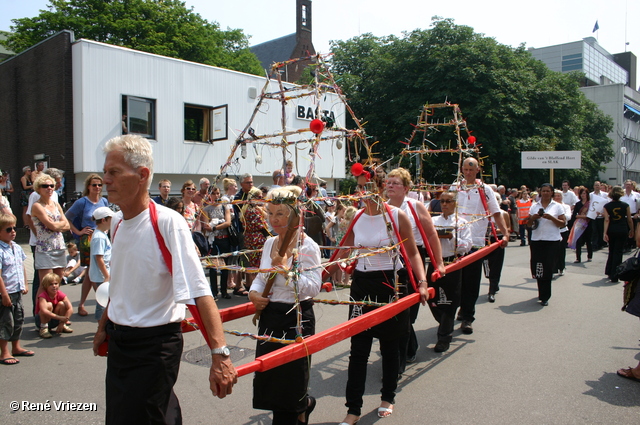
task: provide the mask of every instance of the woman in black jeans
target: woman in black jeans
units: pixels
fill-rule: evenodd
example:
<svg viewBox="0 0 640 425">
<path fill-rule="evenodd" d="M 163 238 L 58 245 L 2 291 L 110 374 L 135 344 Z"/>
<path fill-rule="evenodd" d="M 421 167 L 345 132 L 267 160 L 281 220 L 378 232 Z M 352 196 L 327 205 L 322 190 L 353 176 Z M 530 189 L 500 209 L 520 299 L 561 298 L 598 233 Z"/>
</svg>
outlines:
<svg viewBox="0 0 640 425">
<path fill-rule="evenodd" d="M 633 239 L 634 233 L 633 223 L 630 211 L 630 206 L 626 203 L 619 200 L 624 195 L 624 191 L 621 186 L 616 186 L 611 190 L 610 195 L 612 201 L 604 205 L 603 215 L 605 219 L 604 228 L 604 240 L 609 244 L 609 253 L 605 269 L 605 273 L 613 283 L 618 282 L 616 271 L 617 266 L 622 263 L 623 249 L 628 237 Z"/>
<path fill-rule="evenodd" d="M 220 189 L 212 185 L 210 197 L 210 203 L 201 210 L 200 219 L 202 229 L 207 232 L 211 255 L 218 255 L 231 252 L 231 246 L 229 240 L 229 234 L 227 229 L 231 224 L 231 214 L 229 205 L 220 203 Z M 218 299 L 218 292 L 224 299 L 230 299 L 231 297 L 227 292 L 228 270 L 222 268 L 220 279 L 220 291 L 218 291 L 218 269 L 214 268 L 209 268 L 210 283 L 214 299 Z"/>
</svg>

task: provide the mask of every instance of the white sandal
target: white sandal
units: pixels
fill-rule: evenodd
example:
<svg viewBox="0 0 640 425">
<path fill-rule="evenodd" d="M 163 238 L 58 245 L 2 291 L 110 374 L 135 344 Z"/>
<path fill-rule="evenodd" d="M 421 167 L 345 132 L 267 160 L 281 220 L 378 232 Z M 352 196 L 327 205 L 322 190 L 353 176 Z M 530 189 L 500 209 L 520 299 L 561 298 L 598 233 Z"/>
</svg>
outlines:
<svg viewBox="0 0 640 425">
<path fill-rule="evenodd" d="M 390 407 L 379 407 L 377 410 L 377 414 L 379 418 L 385 418 L 391 416 L 391 415 L 393 412 L 393 408 L 392 406 Z"/>
</svg>

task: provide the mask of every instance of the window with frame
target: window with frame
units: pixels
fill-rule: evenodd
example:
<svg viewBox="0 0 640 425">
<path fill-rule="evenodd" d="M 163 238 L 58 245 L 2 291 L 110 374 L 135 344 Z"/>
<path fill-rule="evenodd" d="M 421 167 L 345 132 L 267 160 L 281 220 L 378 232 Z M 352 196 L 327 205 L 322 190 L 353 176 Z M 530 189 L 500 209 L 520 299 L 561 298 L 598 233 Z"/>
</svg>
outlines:
<svg viewBox="0 0 640 425">
<path fill-rule="evenodd" d="M 137 134 L 150 139 L 156 139 L 156 133 L 155 100 L 132 96 L 122 95 L 122 130 L 123 134 Z"/>
<path fill-rule="evenodd" d="M 185 104 L 184 109 L 184 137 L 185 141 L 211 143 L 215 141 L 227 139 L 227 105 L 212 107 L 197 105 Z"/>
</svg>

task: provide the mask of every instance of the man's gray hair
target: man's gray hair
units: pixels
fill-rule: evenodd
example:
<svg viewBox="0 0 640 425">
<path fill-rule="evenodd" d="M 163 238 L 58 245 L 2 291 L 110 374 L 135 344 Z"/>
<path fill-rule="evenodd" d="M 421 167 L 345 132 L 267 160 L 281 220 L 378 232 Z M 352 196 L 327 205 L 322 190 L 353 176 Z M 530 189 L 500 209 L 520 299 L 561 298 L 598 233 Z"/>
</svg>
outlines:
<svg viewBox="0 0 640 425">
<path fill-rule="evenodd" d="M 147 185 L 147 189 L 149 188 L 153 179 L 153 158 L 152 147 L 148 140 L 141 136 L 133 134 L 129 134 L 115 137 L 106 142 L 103 151 L 106 155 L 113 151 L 121 151 L 124 156 L 125 163 L 135 169 L 141 167 L 145 167 L 149 169 L 150 173 Z"/>
<path fill-rule="evenodd" d="M 199 184 L 200 185 L 207 183 L 210 183 L 209 179 L 208 179 L 205 177 L 204 177 L 200 179 Z"/>
<path fill-rule="evenodd" d="M 51 167 L 43 171 L 43 173 L 48 175 L 54 179 L 60 179 L 63 177 L 64 171 L 56 168 Z"/>
<path fill-rule="evenodd" d="M 241 183 L 244 179 L 249 178 L 253 179 L 253 178 L 252 174 L 248 173 L 245 173 L 241 176 L 240 181 Z"/>
</svg>

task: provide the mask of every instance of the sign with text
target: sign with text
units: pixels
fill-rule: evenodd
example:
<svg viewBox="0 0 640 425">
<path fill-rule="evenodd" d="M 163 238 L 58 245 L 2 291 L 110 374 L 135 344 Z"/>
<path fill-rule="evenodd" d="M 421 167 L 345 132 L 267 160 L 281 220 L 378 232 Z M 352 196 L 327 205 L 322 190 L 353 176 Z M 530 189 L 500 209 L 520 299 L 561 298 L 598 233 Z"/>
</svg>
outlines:
<svg viewBox="0 0 640 425">
<path fill-rule="evenodd" d="M 529 152 L 521 152 L 521 169 L 581 169 L 581 151 L 531 151 Z"/>
</svg>

